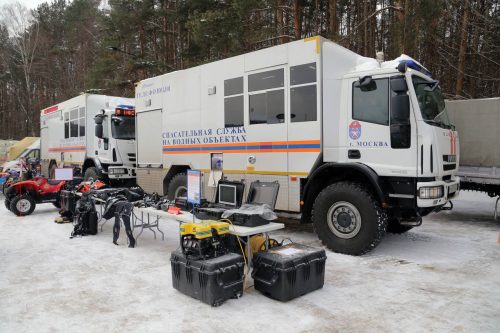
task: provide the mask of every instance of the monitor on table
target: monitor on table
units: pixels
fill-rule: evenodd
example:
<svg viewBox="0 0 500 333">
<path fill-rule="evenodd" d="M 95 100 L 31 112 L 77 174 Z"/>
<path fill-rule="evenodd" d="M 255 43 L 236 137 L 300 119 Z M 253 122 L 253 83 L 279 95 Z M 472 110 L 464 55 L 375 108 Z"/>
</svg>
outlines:
<svg viewBox="0 0 500 333">
<path fill-rule="evenodd" d="M 218 201 L 219 203 L 228 205 L 233 206 L 237 206 L 236 192 L 236 187 L 235 185 L 223 184 L 219 184 L 219 194 Z"/>
</svg>

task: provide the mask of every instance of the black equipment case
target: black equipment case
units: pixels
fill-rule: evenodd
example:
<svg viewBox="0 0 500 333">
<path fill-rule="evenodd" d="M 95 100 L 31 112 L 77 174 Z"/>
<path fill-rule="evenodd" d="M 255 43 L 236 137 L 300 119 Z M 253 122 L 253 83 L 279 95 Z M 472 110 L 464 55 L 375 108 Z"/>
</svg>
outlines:
<svg viewBox="0 0 500 333">
<path fill-rule="evenodd" d="M 294 243 L 275 248 L 262 252 L 256 254 L 253 259 L 253 269 L 252 276 L 254 280 L 254 288 L 268 297 L 282 301 L 287 301 L 323 287 L 324 281 L 326 255 L 324 249 L 313 248 L 299 244 Z"/>
<path fill-rule="evenodd" d="M 65 212 L 69 212 L 73 215 L 75 215 L 76 204 L 77 202 L 80 198 L 75 192 L 66 190 L 61 190 L 60 195 L 60 203 L 61 209 Z"/>
<path fill-rule="evenodd" d="M 279 184 L 277 181 L 273 182 L 265 182 L 255 181 L 251 183 L 247 199 L 247 204 L 254 205 L 258 205 L 267 204 L 274 210 L 276 203 L 279 190 Z M 249 227 L 254 227 L 268 224 L 270 221 L 263 218 L 257 214 L 251 214 L 243 212 L 236 212 L 231 217 L 234 225 L 237 225 Z"/>
<path fill-rule="evenodd" d="M 212 306 L 218 306 L 228 299 L 241 297 L 243 293 L 244 273 L 244 260 L 241 255 L 232 253 L 206 260 L 191 260 L 184 255 L 179 249 L 171 253 L 171 260 L 172 279 L 173 287 L 184 294 L 200 300 L 203 302 Z"/>
</svg>

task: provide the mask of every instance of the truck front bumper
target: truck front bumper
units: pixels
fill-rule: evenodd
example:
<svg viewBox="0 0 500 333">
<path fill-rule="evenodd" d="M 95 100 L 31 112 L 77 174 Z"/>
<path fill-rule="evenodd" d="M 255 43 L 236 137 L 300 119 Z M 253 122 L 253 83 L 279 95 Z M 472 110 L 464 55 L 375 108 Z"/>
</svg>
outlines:
<svg viewBox="0 0 500 333">
<path fill-rule="evenodd" d="M 109 179 L 131 179 L 136 178 L 136 171 L 134 167 L 118 166 L 109 166 L 108 169 L 108 175 Z"/>
<path fill-rule="evenodd" d="M 456 176 L 452 177 L 449 181 L 417 182 L 417 207 L 430 207 L 441 206 L 445 204 L 450 200 L 458 195 L 460 188 L 460 178 Z"/>
</svg>

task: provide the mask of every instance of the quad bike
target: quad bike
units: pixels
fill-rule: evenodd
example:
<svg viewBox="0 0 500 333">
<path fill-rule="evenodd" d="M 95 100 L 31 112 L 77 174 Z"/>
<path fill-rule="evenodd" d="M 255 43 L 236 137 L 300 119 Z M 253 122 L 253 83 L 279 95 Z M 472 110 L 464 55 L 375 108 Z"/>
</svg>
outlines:
<svg viewBox="0 0 500 333">
<path fill-rule="evenodd" d="M 44 177 L 35 177 L 30 180 L 16 182 L 8 187 L 5 192 L 5 204 L 8 209 L 18 216 L 23 216 L 30 215 L 34 210 L 37 204 L 50 202 L 59 208 L 60 196 L 60 191 L 66 186 L 66 181 L 49 180 Z"/>
<path fill-rule="evenodd" d="M 32 159 L 22 162 L 23 168 L 24 166 L 22 180 L 10 183 L 4 190 L 6 208 L 18 216 L 23 216 L 30 215 L 34 210 L 37 204 L 49 202 L 60 208 L 60 192 L 66 185 L 65 181 L 50 180 L 40 175 L 39 161 Z"/>
</svg>

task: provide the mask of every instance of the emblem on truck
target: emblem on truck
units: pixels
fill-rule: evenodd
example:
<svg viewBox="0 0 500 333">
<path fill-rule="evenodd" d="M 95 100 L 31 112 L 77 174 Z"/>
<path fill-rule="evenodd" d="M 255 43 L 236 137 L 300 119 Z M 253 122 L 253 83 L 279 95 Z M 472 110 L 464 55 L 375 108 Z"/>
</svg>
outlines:
<svg viewBox="0 0 500 333">
<path fill-rule="evenodd" d="M 356 140 L 360 138 L 361 134 L 361 124 L 357 121 L 352 121 L 349 126 L 349 136 L 351 139 Z"/>
</svg>

